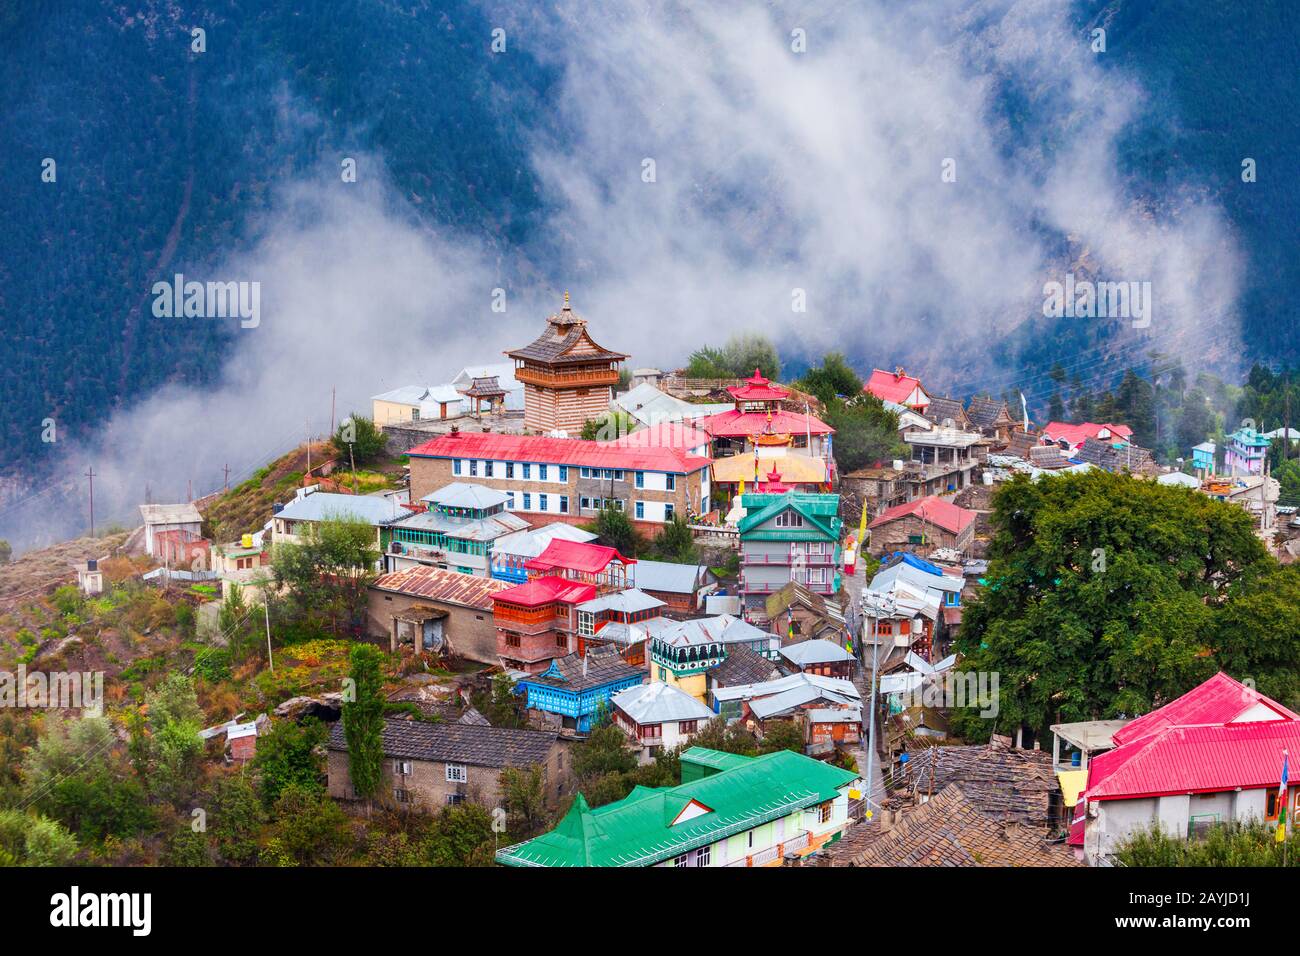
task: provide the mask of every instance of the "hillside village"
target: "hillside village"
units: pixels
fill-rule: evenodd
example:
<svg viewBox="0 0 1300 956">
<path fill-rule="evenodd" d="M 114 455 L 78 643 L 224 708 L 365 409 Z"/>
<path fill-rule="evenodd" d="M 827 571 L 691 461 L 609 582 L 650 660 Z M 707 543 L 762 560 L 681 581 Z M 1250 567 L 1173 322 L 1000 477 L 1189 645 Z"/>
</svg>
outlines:
<svg viewBox="0 0 1300 956">
<path fill-rule="evenodd" d="M 373 396 L 371 408 L 339 422 L 331 439 L 294 449 L 241 484 L 190 502 L 140 502 L 140 526 L 20 558 L 0 571 L 0 666 L 24 673 L 102 673 L 103 699 L 70 722 L 53 709 L 5 710 L 0 731 L 0 860 L 91 864 L 643 866 L 1097 866 L 1137 859 L 1155 843 L 1175 863 L 1216 827 L 1233 823 L 1266 854 L 1273 843 L 1255 833 L 1289 818 L 1282 754 L 1300 743 L 1298 520 L 1272 471 L 1279 447 L 1286 463 L 1300 434 L 1243 424 L 1216 443 L 1208 433 L 1175 461 L 1136 443 L 1134 427 L 1117 421 L 1034 421 L 1006 398 L 932 395 L 916 370 L 874 368 L 861 377 L 836 355 L 788 383 L 760 340 L 703 370 L 635 367 L 606 327 L 577 313 L 567 295 L 529 343 L 495 342 L 481 364 Z M 189 826 L 195 806 L 222 822 L 210 832 Z"/>
</svg>

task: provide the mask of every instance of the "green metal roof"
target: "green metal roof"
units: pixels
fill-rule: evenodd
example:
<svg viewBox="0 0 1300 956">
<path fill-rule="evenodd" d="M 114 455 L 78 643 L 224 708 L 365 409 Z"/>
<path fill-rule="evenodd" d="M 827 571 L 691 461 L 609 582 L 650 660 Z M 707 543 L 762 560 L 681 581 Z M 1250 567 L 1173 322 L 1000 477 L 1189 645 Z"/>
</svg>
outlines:
<svg viewBox="0 0 1300 956">
<path fill-rule="evenodd" d="M 625 799 L 592 810 L 580 793 L 557 828 L 534 839 L 498 851 L 497 862 L 515 866 L 649 866 L 836 797 L 839 789 L 858 779 L 859 775 L 787 750 L 751 758 L 691 747 L 682 758 L 701 762 L 711 760 L 727 768 L 707 777 L 667 788 L 636 787 Z M 673 822 L 693 800 L 708 810 L 674 826 Z"/>
<path fill-rule="evenodd" d="M 838 540 L 841 523 L 839 516 L 839 494 L 816 494 L 791 492 L 779 495 L 763 494 L 747 494 L 742 496 L 742 506 L 749 511 L 737 526 L 742 536 L 789 508 L 798 512 L 817 529 L 832 540 Z M 808 529 L 780 529 L 778 533 L 785 539 L 796 539 L 807 536 Z"/>
</svg>

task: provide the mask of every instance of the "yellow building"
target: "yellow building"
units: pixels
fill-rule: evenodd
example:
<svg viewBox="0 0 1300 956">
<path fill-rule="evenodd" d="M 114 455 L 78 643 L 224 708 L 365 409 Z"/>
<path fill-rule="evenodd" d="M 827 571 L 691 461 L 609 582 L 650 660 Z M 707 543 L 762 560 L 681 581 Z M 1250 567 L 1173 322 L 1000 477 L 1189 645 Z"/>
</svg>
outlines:
<svg viewBox="0 0 1300 956">
<path fill-rule="evenodd" d="M 397 424 L 420 420 L 458 418 L 463 412 L 464 396 L 452 385 L 428 386 L 406 386 L 372 397 L 372 418 L 376 425 Z"/>
</svg>

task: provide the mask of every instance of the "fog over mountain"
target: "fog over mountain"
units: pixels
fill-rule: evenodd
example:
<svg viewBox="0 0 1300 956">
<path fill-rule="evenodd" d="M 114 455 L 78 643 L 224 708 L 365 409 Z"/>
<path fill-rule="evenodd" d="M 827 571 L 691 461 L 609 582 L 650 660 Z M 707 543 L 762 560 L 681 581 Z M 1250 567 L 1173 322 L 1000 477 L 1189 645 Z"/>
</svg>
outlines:
<svg viewBox="0 0 1300 956">
<path fill-rule="evenodd" d="M 41 77 L 28 69 L 46 33 L 23 36 L 21 10 L 3 25 L 0 40 L 16 52 L 1 151 L 11 176 L 37 177 L 41 156 L 57 153 L 69 194 L 89 188 L 82 164 L 96 163 L 105 198 L 79 232 L 53 221 L 35 182 L 21 186 L 18 224 L 3 245 L 13 292 L 0 298 L 11 374 L 28 377 L 5 433 L 15 486 L 0 510 L 0 534 L 22 547 L 84 530 L 84 469 L 95 466 L 97 518 L 131 521 L 148 485 L 156 502 L 217 489 L 228 463 L 233 484 L 303 437 L 327 432 L 332 387 L 339 415 L 369 408 L 369 395 L 409 383 L 435 384 L 531 338 L 567 288 L 601 344 L 633 354 L 635 365 L 677 366 L 696 347 L 742 330 L 768 333 L 795 365 L 839 348 L 862 368 L 904 362 L 937 390 L 962 393 L 1042 386 L 1045 354 L 1098 381 L 1152 349 L 1229 369 L 1250 349 L 1240 321 L 1251 253 L 1221 195 L 1240 169 L 1155 177 L 1131 137 L 1183 136 L 1181 115 L 1124 60 L 1126 5 L 1020 0 L 696 5 L 562 1 L 545 6 L 491 0 L 453 10 L 422 2 L 365 15 L 369 4 L 327 3 L 317 13 L 323 33 L 224 4 L 146 4 L 133 16 L 102 6 L 96 42 L 162 57 L 203 22 L 210 52 L 160 69 L 177 117 L 154 178 L 136 175 L 160 130 L 110 131 L 90 103 L 84 132 L 47 146 L 59 125 L 47 115 L 18 130 L 19 100 Z M 1151 326 L 1042 318 L 1043 285 L 1067 275 L 1152 284 Z M 152 317 L 148 289 L 179 271 L 188 278 L 260 282 L 261 322 Z M 119 348 L 122 335 L 151 356 L 79 404 L 77 362 L 40 351 Z M 84 288 L 95 306 L 33 332 L 22 323 L 46 301 L 71 309 Z M 121 96 L 150 96 L 146 68 L 120 80 Z M 33 440 L 45 416 L 67 421 L 53 446 Z M 54 260 L 24 258 L 44 241 L 58 244 Z M 1091 29 L 1108 29 L 1108 53 L 1093 52 Z M 356 43 L 356 70 L 329 59 Z M 357 183 L 338 175 L 343 157 L 357 159 Z M 505 29 L 506 52 L 491 52 L 492 28 Z M 491 311 L 493 289 L 506 289 L 506 313 Z M 139 154 L 83 154 L 98 143 Z M 151 213 L 131 223 L 137 192 Z"/>
</svg>

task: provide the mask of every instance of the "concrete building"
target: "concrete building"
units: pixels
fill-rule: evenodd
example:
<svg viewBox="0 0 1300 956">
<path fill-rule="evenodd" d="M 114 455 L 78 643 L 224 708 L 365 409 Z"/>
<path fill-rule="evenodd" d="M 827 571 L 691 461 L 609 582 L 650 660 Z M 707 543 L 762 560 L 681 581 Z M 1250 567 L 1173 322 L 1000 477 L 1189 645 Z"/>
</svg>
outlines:
<svg viewBox="0 0 1300 956">
<path fill-rule="evenodd" d="M 651 763 L 659 752 L 685 745 L 700 727 L 715 716 L 700 700 L 667 683 L 654 682 L 631 687 L 615 695 L 611 700 L 614 721 L 627 735 L 638 751 L 638 761 L 643 764 Z"/>
<path fill-rule="evenodd" d="M 481 663 L 498 664 L 496 629 L 493 618 L 493 595 L 507 587 L 503 582 L 425 565 L 419 565 L 382 575 L 369 587 L 367 627 L 369 635 L 381 640 L 393 653 L 403 647 L 431 653 L 447 652 Z"/>
<path fill-rule="evenodd" d="M 155 535 L 160 532 L 178 530 L 197 535 L 201 535 L 202 517 L 192 502 L 180 504 L 145 504 L 139 506 L 145 529 L 144 541 L 146 553 L 154 557 L 158 557 L 158 548 L 155 541 Z"/>
</svg>

